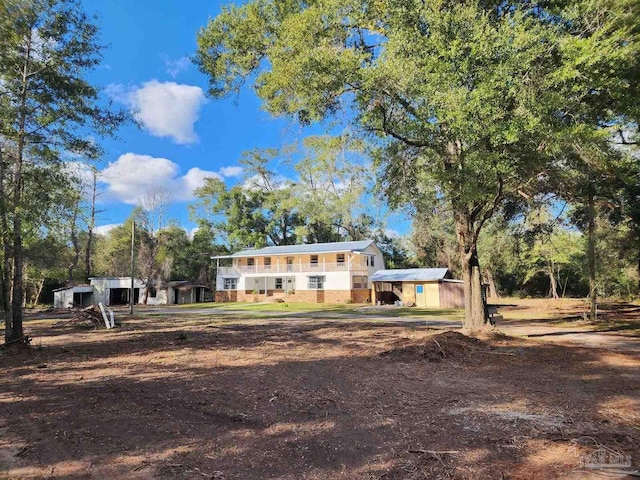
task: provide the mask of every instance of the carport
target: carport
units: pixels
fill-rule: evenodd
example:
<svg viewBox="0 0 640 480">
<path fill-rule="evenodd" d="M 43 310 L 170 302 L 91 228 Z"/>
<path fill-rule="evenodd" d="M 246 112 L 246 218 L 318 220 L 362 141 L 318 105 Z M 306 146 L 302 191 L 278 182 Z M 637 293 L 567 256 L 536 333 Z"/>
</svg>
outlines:
<svg viewBox="0 0 640 480">
<path fill-rule="evenodd" d="M 462 281 L 453 279 L 450 271 L 446 268 L 417 268 L 413 269 L 378 270 L 371 278 L 373 283 L 372 292 L 372 303 L 391 304 L 399 300 L 405 305 L 414 305 L 427 308 L 464 308 L 464 294 Z"/>
</svg>

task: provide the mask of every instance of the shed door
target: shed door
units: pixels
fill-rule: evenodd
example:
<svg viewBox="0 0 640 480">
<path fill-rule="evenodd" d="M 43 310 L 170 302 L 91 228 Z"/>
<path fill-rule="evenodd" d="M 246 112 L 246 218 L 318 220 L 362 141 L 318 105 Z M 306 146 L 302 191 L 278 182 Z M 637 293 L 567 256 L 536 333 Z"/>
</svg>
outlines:
<svg viewBox="0 0 640 480">
<path fill-rule="evenodd" d="M 430 308 L 440 308 L 439 289 L 439 284 L 434 282 L 432 283 L 428 283 L 424 284 L 425 298 L 425 302 L 424 306 Z"/>
<path fill-rule="evenodd" d="M 421 307 L 425 307 L 425 292 L 424 285 L 420 284 L 416 284 L 415 286 L 415 290 L 416 306 Z"/>
</svg>

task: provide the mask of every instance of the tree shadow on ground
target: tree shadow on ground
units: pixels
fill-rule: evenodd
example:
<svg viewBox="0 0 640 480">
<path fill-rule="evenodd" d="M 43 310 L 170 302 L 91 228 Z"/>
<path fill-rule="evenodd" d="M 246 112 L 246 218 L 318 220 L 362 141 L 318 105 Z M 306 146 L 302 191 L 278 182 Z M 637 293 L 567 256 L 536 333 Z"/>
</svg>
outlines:
<svg viewBox="0 0 640 480">
<path fill-rule="evenodd" d="M 190 332 L 188 346 L 176 339 L 176 330 L 135 332 L 112 332 L 106 341 L 72 342 L 22 358 L 2 358 L 7 367 L 0 377 L 0 412 L 5 428 L 24 448 L 12 465 L 12 473 L 63 479 L 98 478 L 220 478 L 231 479 L 298 478 L 438 478 L 550 478 L 575 466 L 576 459 L 540 456 L 541 450 L 558 447 L 567 448 L 572 439 L 587 435 L 623 449 L 639 462 L 637 413 L 640 379 L 639 364 L 630 357 L 582 348 L 550 345 L 500 337 L 456 351 L 443 341 L 438 342 L 444 353 L 440 361 L 430 363 L 417 356 L 398 359 L 376 355 L 384 349 L 433 343 L 428 333 L 399 327 L 360 323 L 349 325 L 319 322 L 308 325 L 229 325 Z M 150 362 L 148 357 L 182 353 L 166 363 Z M 37 364 L 45 360 L 48 368 L 38 369 Z M 426 452 L 456 451 L 453 455 Z"/>
</svg>

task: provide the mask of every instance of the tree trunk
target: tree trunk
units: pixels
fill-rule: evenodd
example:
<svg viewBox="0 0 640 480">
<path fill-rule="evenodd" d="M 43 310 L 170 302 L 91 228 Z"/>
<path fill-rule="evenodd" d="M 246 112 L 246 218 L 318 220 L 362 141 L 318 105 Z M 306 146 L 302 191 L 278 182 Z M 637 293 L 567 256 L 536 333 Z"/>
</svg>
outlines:
<svg viewBox="0 0 640 480">
<path fill-rule="evenodd" d="M 482 289 L 481 274 L 477 251 L 476 243 L 473 239 L 473 226 L 468 211 L 463 208 L 457 210 L 454 205 L 454 213 L 456 225 L 456 230 L 462 266 L 465 302 L 465 311 L 464 328 L 471 333 L 473 333 L 483 328 L 485 323 L 485 308 L 482 293 Z"/>
<path fill-rule="evenodd" d="M 638 252 L 637 268 L 638 276 L 638 289 L 640 292 L 640 252 Z"/>
<path fill-rule="evenodd" d="M 485 271 L 486 278 L 488 285 L 489 297 L 494 298 L 499 298 L 499 295 L 497 290 L 495 284 L 494 278 L 492 272 L 489 268 L 486 268 Z"/>
<path fill-rule="evenodd" d="M 92 271 L 92 252 L 93 232 L 95 227 L 96 209 L 97 187 L 97 171 L 94 166 L 92 170 L 93 177 L 92 190 L 91 207 L 89 220 L 87 226 L 87 238 L 85 254 L 85 271 L 87 279 L 91 277 Z"/>
<path fill-rule="evenodd" d="M 0 144 L 0 226 L 2 229 L 2 244 L 3 252 L 2 275 L 2 284 L 1 295 L 3 314 L 3 319 L 5 326 L 5 341 L 8 342 L 12 340 L 12 331 L 11 310 L 10 306 L 11 302 L 12 255 L 9 228 L 7 205 L 7 195 L 5 191 L 5 185 L 7 180 L 5 176 L 7 172 L 3 150 Z"/>
<path fill-rule="evenodd" d="M 80 206 L 80 198 L 78 198 L 77 202 L 74 207 L 71 219 L 70 232 L 70 239 L 72 244 L 73 250 L 73 255 L 72 260 L 68 267 L 68 279 L 69 283 L 72 283 L 74 279 L 74 272 L 78 265 L 80 257 L 80 246 L 78 238 L 77 229 L 77 222 Z"/>
<path fill-rule="evenodd" d="M 32 299 L 32 303 L 35 305 L 39 304 L 40 297 L 44 286 L 45 281 L 45 277 L 43 276 L 40 280 L 37 285 L 36 291 Z"/>
<path fill-rule="evenodd" d="M 150 279 L 147 279 L 147 282 L 145 286 L 145 292 L 143 298 L 143 305 L 147 305 L 149 297 L 149 294 L 151 286 Z"/>
<path fill-rule="evenodd" d="M 30 60 L 32 38 L 31 34 L 27 40 L 27 46 L 24 63 L 22 69 L 22 88 L 20 98 L 19 129 L 17 143 L 17 152 L 14 164 L 14 169 L 13 222 L 13 240 L 12 251 L 14 260 L 13 268 L 11 314 L 11 331 L 8 338 L 9 342 L 18 341 L 24 338 L 23 327 L 22 303 L 24 294 L 23 273 L 24 268 L 22 238 L 22 217 L 20 208 L 22 201 L 23 185 L 22 172 L 26 137 L 27 97 L 29 79 L 28 75 Z"/>
<path fill-rule="evenodd" d="M 92 253 L 91 251 L 92 247 L 93 235 L 93 231 L 92 227 L 88 227 L 88 232 L 86 245 L 85 260 L 85 270 L 86 278 L 89 279 L 92 273 Z"/>
<path fill-rule="evenodd" d="M 550 283 L 550 287 L 549 291 L 550 295 L 553 299 L 558 299 L 559 297 L 557 291 L 557 283 L 554 271 L 552 267 L 548 272 L 549 279 Z"/>
<path fill-rule="evenodd" d="M 595 220 L 595 206 L 593 186 L 590 186 L 588 194 L 588 262 L 589 284 L 590 291 L 589 295 L 590 303 L 590 321 L 597 321 L 597 296 L 596 273 L 595 242 L 596 229 Z"/>
</svg>

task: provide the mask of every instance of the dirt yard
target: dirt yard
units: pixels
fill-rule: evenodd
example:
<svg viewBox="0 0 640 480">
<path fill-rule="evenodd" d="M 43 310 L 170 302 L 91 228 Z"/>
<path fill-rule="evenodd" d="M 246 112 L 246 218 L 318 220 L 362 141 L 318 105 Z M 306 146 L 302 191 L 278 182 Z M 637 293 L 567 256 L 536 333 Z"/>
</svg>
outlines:
<svg viewBox="0 0 640 480">
<path fill-rule="evenodd" d="M 436 332 L 427 328 L 361 320 L 334 322 L 318 320 L 263 320 L 182 315 L 178 317 L 153 317 L 129 320 L 110 332 L 63 321 L 36 321 L 26 327 L 34 340 L 31 352 L 0 352 L 0 478 L 50 479 L 439 479 L 502 479 L 601 478 L 592 470 L 578 471 L 582 457 L 602 446 L 630 456 L 636 470 L 640 464 L 640 358 L 634 354 L 552 343 L 549 339 L 524 340 L 496 335 L 476 341 L 455 332 Z"/>
</svg>

